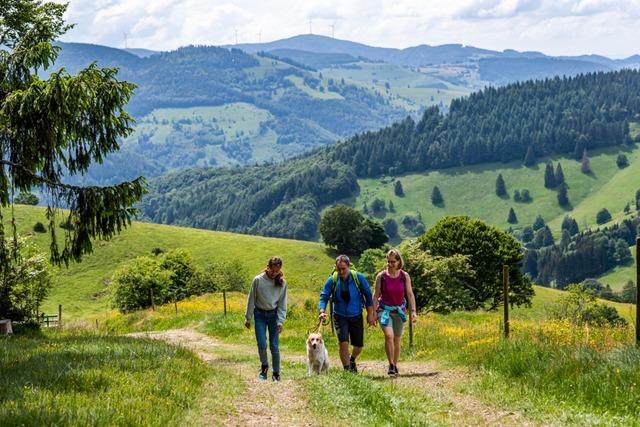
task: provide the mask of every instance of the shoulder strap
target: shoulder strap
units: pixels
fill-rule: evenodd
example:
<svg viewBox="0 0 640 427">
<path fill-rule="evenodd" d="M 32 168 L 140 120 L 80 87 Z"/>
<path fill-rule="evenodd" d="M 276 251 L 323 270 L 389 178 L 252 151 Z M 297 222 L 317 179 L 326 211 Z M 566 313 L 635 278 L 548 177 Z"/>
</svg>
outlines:
<svg viewBox="0 0 640 427">
<path fill-rule="evenodd" d="M 365 298 L 364 293 L 358 276 L 358 272 L 354 269 L 350 269 L 350 273 L 353 280 L 364 302 Z M 339 278 L 338 271 L 334 270 L 332 274 L 332 281 L 331 300 L 334 297 L 337 286 L 338 278 Z"/>
</svg>

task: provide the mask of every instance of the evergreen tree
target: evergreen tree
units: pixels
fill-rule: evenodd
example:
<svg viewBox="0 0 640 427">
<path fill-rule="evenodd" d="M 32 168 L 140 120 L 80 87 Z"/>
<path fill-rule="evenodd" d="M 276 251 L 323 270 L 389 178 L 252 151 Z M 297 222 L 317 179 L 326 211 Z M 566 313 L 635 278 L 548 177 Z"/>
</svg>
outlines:
<svg viewBox="0 0 640 427">
<path fill-rule="evenodd" d="M 83 255 L 92 252 L 92 240 L 98 238 L 108 240 L 129 224 L 136 211 L 131 205 L 139 201 L 145 190 L 145 181 L 141 176 L 133 181 L 107 187 L 69 185 L 61 181 L 63 173 L 73 176 L 86 173 L 93 162 L 101 162 L 108 155 L 119 149 L 119 141 L 132 132 L 132 117 L 123 110 L 132 96 L 135 85 L 117 79 L 117 69 L 102 68 L 92 65 L 71 76 L 63 69 L 48 74 L 47 68 L 55 62 L 61 48 L 54 43 L 72 26 L 65 24 L 63 16 L 67 8 L 67 4 L 45 3 L 34 0 L 3 0 L 0 13 L 0 138 L 2 145 L 0 156 L 0 205 L 4 208 L 11 206 L 10 191 L 28 192 L 34 187 L 40 187 L 49 195 L 47 217 L 49 221 L 51 260 L 54 264 L 67 264 L 71 261 L 80 261 Z M 0 226 L 0 275 L 4 274 L 13 250 L 5 244 L 5 228 Z M 63 239 L 56 236 L 56 228 L 61 206 L 68 208 L 65 220 L 72 224 Z M 2 295 L 6 295 L 0 283 L 0 317 L 4 317 L 4 305 Z M 0 224 L 5 222 L 0 215 Z"/>
<path fill-rule="evenodd" d="M 522 202 L 527 203 L 532 201 L 529 190 L 527 189 L 523 189 L 521 194 L 522 198 Z"/>
<path fill-rule="evenodd" d="M 444 200 L 442 195 L 438 187 L 439 186 L 434 186 L 432 192 L 431 196 L 431 200 L 432 204 L 437 206 L 443 204 Z"/>
<path fill-rule="evenodd" d="M 567 185 L 564 183 L 562 183 L 559 188 L 557 196 L 558 202 L 561 207 L 568 207 L 569 205 L 569 201 L 567 191 Z"/>
<path fill-rule="evenodd" d="M 513 208 L 511 207 L 508 214 L 507 222 L 510 224 L 515 224 L 518 222 L 516 214 Z"/>
<path fill-rule="evenodd" d="M 571 237 L 568 230 L 567 229 L 563 229 L 562 231 L 561 242 L 561 246 L 566 247 L 570 243 L 571 239 Z"/>
<path fill-rule="evenodd" d="M 640 211 L 640 188 L 638 191 L 637 189 L 635 196 L 635 200 L 636 210 L 639 211 Z"/>
<path fill-rule="evenodd" d="M 586 149 L 584 149 L 581 162 L 581 169 L 582 173 L 587 174 L 589 174 L 591 171 L 590 167 L 590 163 Z"/>
<path fill-rule="evenodd" d="M 396 180 L 394 186 L 394 192 L 396 196 L 400 197 L 404 196 L 404 193 L 402 184 L 400 180 Z"/>
<path fill-rule="evenodd" d="M 514 193 L 514 197 L 513 197 L 515 202 L 521 202 L 522 200 L 522 198 L 519 190 L 515 190 Z"/>
<path fill-rule="evenodd" d="M 534 239 L 534 245 L 539 248 L 550 246 L 554 244 L 553 236 L 548 226 L 545 226 L 536 231 Z"/>
<path fill-rule="evenodd" d="M 558 185 L 565 183 L 565 179 L 562 167 L 560 162 L 558 162 L 555 172 L 555 184 Z"/>
<path fill-rule="evenodd" d="M 369 213 L 369 211 L 366 201 L 363 204 L 363 213 L 366 215 L 370 214 Z"/>
<path fill-rule="evenodd" d="M 617 163 L 618 168 L 622 169 L 628 166 L 630 164 L 626 155 L 621 153 L 622 154 L 619 154 L 616 160 L 616 165 Z"/>
<path fill-rule="evenodd" d="M 524 165 L 528 167 L 534 166 L 536 163 L 536 159 L 534 151 L 532 147 L 528 146 L 526 154 L 524 160 Z"/>
<path fill-rule="evenodd" d="M 395 238 L 398 234 L 398 225 L 394 218 L 388 218 L 383 221 L 383 226 L 386 234 L 391 238 Z"/>
<path fill-rule="evenodd" d="M 528 243 L 532 241 L 534 237 L 534 232 L 531 226 L 527 226 L 523 229 L 521 237 L 523 242 L 524 243 Z"/>
<path fill-rule="evenodd" d="M 542 228 L 546 226 L 546 224 L 544 220 L 541 215 L 538 215 L 534 221 L 533 225 L 532 227 L 534 231 L 537 231 Z"/>
<path fill-rule="evenodd" d="M 556 185 L 554 172 L 553 167 L 551 163 L 547 163 L 545 168 L 544 183 L 545 188 L 554 188 Z"/>
<path fill-rule="evenodd" d="M 392 201 L 390 199 L 388 203 L 388 208 L 389 212 L 394 213 L 396 212 L 395 207 Z"/>
<path fill-rule="evenodd" d="M 579 233 L 579 230 L 578 225 L 576 220 L 572 218 L 567 215 L 564 216 L 561 228 L 562 230 L 566 230 L 569 232 L 570 236 L 573 236 Z"/>
<path fill-rule="evenodd" d="M 604 208 L 597 212 L 596 219 L 597 224 L 603 224 L 611 220 L 611 215 L 609 211 L 605 208 Z"/>
<path fill-rule="evenodd" d="M 625 214 L 629 214 L 631 210 L 629 203 L 626 203 L 625 207 L 624 207 L 623 211 Z"/>
<path fill-rule="evenodd" d="M 500 197 L 504 197 L 507 196 L 506 186 L 503 178 L 501 174 L 498 174 L 495 185 L 495 189 L 496 195 Z"/>
<path fill-rule="evenodd" d="M 573 156 L 576 160 L 580 160 L 581 159 L 586 148 L 585 138 L 582 134 L 578 139 L 574 147 Z"/>
</svg>

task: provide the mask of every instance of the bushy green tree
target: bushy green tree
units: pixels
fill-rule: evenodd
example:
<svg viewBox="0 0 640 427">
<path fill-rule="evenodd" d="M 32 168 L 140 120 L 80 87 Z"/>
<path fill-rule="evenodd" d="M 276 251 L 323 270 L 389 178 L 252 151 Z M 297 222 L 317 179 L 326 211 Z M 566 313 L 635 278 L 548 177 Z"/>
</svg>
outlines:
<svg viewBox="0 0 640 427">
<path fill-rule="evenodd" d="M 620 317 L 616 309 L 610 306 L 598 303 L 596 299 L 595 292 L 580 285 L 572 284 L 566 288 L 567 293 L 557 302 L 551 306 L 550 311 L 551 316 L 558 319 L 568 320 L 576 324 L 588 324 L 598 326 L 612 325 L 617 326 L 627 326 L 627 321 Z"/>
<path fill-rule="evenodd" d="M 637 286 L 633 281 L 629 280 L 624 286 L 621 293 L 621 298 L 622 302 L 635 304 L 637 301 Z"/>
<path fill-rule="evenodd" d="M 606 208 L 602 208 L 597 214 L 596 216 L 596 220 L 597 224 L 603 224 L 611 220 L 611 215 L 607 209 Z"/>
<path fill-rule="evenodd" d="M 523 256 L 520 243 L 507 233 L 481 221 L 464 216 L 451 216 L 443 218 L 418 239 L 419 247 L 424 250 L 430 250 L 432 255 L 448 257 L 458 254 L 468 256 L 471 268 L 475 273 L 475 279 L 467 281 L 467 287 L 471 292 L 477 308 L 482 307 L 495 308 L 501 304 L 502 298 L 502 265 L 509 265 L 510 276 L 511 302 L 516 305 L 529 304 L 533 295 L 533 289 L 530 283 L 524 279 L 520 271 L 520 266 Z"/>
<path fill-rule="evenodd" d="M 626 155 L 621 153 L 617 156 L 616 163 L 618 167 L 618 168 L 622 169 L 627 167 L 630 164 Z"/>
<path fill-rule="evenodd" d="M 7 239 L 5 244 L 15 255 L 9 259 L 3 275 L 0 279 L 0 317 L 18 321 L 36 322 L 36 315 L 41 304 L 48 295 L 52 285 L 52 276 L 45 254 L 41 253 L 32 245 L 19 236 L 17 239 Z"/>
<path fill-rule="evenodd" d="M 531 194 L 530 196 L 530 191 L 527 189 L 523 189 L 521 193 L 523 203 L 528 203 L 532 201 Z"/>
<path fill-rule="evenodd" d="M 370 207 L 374 215 L 376 215 L 382 213 L 386 210 L 385 202 L 382 199 L 376 198 L 371 202 Z"/>
<path fill-rule="evenodd" d="M 388 239 L 381 224 L 365 218 L 357 211 L 345 205 L 339 204 L 325 211 L 320 222 L 320 232 L 325 243 L 329 246 L 335 247 L 338 252 L 356 256 L 366 249 L 380 247 L 386 243 Z"/>
<path fill-rule="evenodd" d="M 40 202 L 39 201 L 38 197 L 34 194 L 29 192 L 20 192 L 14 199 L 14 203 L 16 204 L 29 205 L 36 205 Z"/>
<path fill-rule="evenodd" d="M 522 202 L 522 198 L 519 190 L 514 190 L 514 194 L 513 198 L 515 202 Z"/>
<path fill-rule="evenodd" d="M 395 219 L 391 218 L 388 218 L 383 221 L 383 226 L 386 234 L 391 238 L 395 238 L 398 234 L 398 225 Z"/>
<path fill-rule="evenodd" d="M 454 255 L 446 257 L 429 255 L 415 243 L 405 243 L 400 248 L 405 264 L 403 269 L 408 272 L 412 280 L 412 286 L 416 301 L 417 309 L 426 312 L 448 313 L 455 310 L 470 310 L 478 307 L 478 303 L 475 299 L 474 290 L 468 286 L 473 282 L 475 274 L 469 262 L 469 257 L 464 255 Z"/>
<path fill-rule="evenodd" d="M 384 269 L 386 262 L 385 255 L 386 255 L 384 250 L 380 248 L 376 248 L 374 249 L 366 249 L 359 257 L 357 265 L 357 270 L 365 275 L 370 284 L 373 286 L 376 274 Z"/>
<path fill-rule="evenodd" d="M 150 307 L 152 304 L 161 304 L 169 300 L 169 289 L 171 285 L 171 271 L 161 268 L 159 259 L 143 256 L 134 259 L 118 269 L 111 278 L 114 284 L 114 305 L 120 310 L 124 312 L 137 309 Z"/>
</svg>

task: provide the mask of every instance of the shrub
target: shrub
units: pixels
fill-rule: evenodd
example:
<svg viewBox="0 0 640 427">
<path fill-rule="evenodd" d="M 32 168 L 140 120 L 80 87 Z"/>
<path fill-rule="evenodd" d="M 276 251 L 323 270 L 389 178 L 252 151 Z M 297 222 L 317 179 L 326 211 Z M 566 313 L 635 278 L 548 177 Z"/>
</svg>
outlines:
<svg viewBox="0 0 640 427">
<path fill-rule="evenodd" d="M 610 306 L 602 304 L 597 302 L 595 291 L 582 285 L 572 284 L 566 288 L 567 294 L 562 297 L 554 304 L 549 309 L 551 316 L 556 319 L 567 320 L 575 324 L 587 324 L 601 326 L 609 325 L 618 326 L 623 326 L 627 325 L 626 320 L 620 317 L 616 309 Z"/>
<path fill-rule="evenodd" d="M 596 220 L 597 224 L 603 224 L 611 220 L 611 215 L 607 209 L 603 208 L 598 212 L 596 216 Z"/>
<path fill-rule="evenodd" d="M 14 199 L 14 203 L 18 204 L 29 205 L 36 205 L 40 202 L 39 201 L 38 197 L 32 193 L 26 192 L 20 192 Z"/>
<path fill-rule="evenodd" d="M 616 160 L 616 163 L 619 168 L 622 169 L 630 165 L 627 157 L 626 155 L 621 153 L 622 154 L 619 154 Z"/>
<path fill-rule="evenodd" d="M 33 227 L 34 232 L 40 233 L 44 233 L 46 232 L 46 228 L 42 222 L 36 222 Z"/>
</svg>

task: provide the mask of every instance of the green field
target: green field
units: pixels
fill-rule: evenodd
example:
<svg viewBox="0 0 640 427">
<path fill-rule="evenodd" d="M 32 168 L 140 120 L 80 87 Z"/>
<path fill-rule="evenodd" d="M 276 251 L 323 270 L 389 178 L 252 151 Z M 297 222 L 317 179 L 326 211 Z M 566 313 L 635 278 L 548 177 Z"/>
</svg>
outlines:
<svg viewBox="0 0 640 427">
<path fill-rule="evenodd" d="M 293 288 L 300 288 L 322 283 L 333 265 L 332 256 L 321 243 L 298 241 L 193 229 L 145 223 L 134 222 L 132 226 L 109 242 L 94 242 L 94 252 L 86 257 L 78 264 L 71 264 L 69 268 L 55 268 L 56 284 L 43 308 L 44 313 L 57 312 L 58 303 L 63 305 L 64 316 L 68 319 L 81 317 L 102 312 L 110 308 L 110 279 L 114 271 L 123 264 L 138 256 L 151 254 L 152 249 L 158 247 L 163 249 L 186 248 L 191 252 L 197 264 L 203 266 L 214 261 L 238 259 L 251 277 L 263 269 L 270 255 L 278 255 L 283 258 L 285 275 Z M 44 209 L 39 207 L 16 206 L 16 216 L 19 233 L 28 236 L 44 250 L 48 250 L 48 235 L 32 232 L 33 225 L 38 221 L 44 222 Z"/>
<path fill-rule="evenodd" d="M 516 230 L 532 224 L 537 215 L 542 215 L 556 236 L 559 235 L 562 219 L 567 214 L 576 219 L 581 229 L 595 225 L 596 213 L 603 208 L 608 208 L 615 220 L 624 218 L 623 209 L 628 202 L 634 208 L 634 198 L 638 185 L 634 177 L 640 174 L 640 149 L 625 149 L 613 147 L 591 152 L 589 156 L 592 173 L 587 176 L 580 171 L 580 163 L 570 158 L 557 156 L 547 159 L 539 159 L 537 166 L 529 168 L 522 166 L 521 162 L 497 163 L 452 168 L 420 174 L 411 174 L 400 176 L 405 196 L 399 197 L 394 194 L 394 178 L 359 179 L 361 191 L 355 201 L 356 208 L 361 210 L 365 202 L 369 207 L 374 199 L 378 198 L 387 202 L 392 201 L 396 212 L 385 212 L 385 216 L 379 215 L 377 219 L 388 217 L 396 219 L 402 237 L 410 237 L 399 222 L 405 214 L 420 214 L 424 223 L 427 227 L 446 215 L 467 215 L 484 220 L 504 229 L 511 227 Z M 545 189 L 544 184 L 544 161 L 562 164 L 572 209 L 566 210 L 558 205 L 556 189 Z M 509 198 L 500 198 L 495 193 L 495 184 L 498 174 L 503 174 Z M 528 189 L 533 199 L 531 203 L 518 203 L 513 200 L 514 190 Z M 433 206 L 430 199 L 432 190 L 437 184 L 445 200 L 443 206 Z M 631 166 L 621 170 L 616 165 L 616 158 L 619 153 L 626 153 Z M 507 222 L 507 214 L 512 206 L 519 220 L 517 224 L 512 225 Z"/>
</svg>

